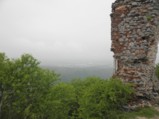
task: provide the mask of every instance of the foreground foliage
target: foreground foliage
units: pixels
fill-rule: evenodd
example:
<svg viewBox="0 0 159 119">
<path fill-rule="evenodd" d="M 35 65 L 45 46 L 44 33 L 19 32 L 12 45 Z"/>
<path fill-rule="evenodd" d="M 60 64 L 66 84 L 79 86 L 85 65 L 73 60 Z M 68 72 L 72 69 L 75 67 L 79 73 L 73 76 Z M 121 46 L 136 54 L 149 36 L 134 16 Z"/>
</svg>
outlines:
<svg viewBox="0 0 159 119">
<path fill-rule="evenodd" d="M 60 82 L 58 76 L 55 72 L 44 69 L 39 66 L 39 62 L 33 57 L 30 55 L 26 54 L 17 59 L 10 59 L 5 56 L 6 55 L 1 53 L 0 56 L 0 119 L 117 119 L 122 111 L 122 106 L 126 104 L 130 97 L 133 92 L 129 85 L 123 84 L 120 80 L 116 79 L 112 79 L 104 80 L 96 77 L 88 78 L 84 79 L 74 80 L 68 83 Z"/>
<path fill-rule="evenodd" d="M 116 119 L 118 115 L 117 113 L 119 112 L 120 113 L 123 105 L 127 103 L 128 99 L 132 96 L 129 96 L 132 94 L 132 90 L 129 85 L 124 84 L 119 80 L 115 79 L 103 80 L 99 78 L 87 78 L 87 79 L 76 82 L 73 82 L 74 86 L 76 84 L 77 91 L 76 94 L 78 94 L 78 103 L 80 106 L 78 112 L 79 110 L 79 117 L 83 119 L 114 119 L 112 118 Z M 79 88 L 82 87 L 82 89 Z M 82 86 L 79 85 L 81 84 Z"/>
</svg>

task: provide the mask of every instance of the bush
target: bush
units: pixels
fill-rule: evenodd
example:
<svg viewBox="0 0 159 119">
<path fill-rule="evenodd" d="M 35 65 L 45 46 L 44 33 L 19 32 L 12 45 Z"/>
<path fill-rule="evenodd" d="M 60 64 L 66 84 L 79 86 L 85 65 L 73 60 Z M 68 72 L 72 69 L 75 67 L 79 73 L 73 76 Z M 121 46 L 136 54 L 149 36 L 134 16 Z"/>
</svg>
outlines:
<svg viewBox="0 0 159 119">
<path fill-rule="evenodd" d="M 111 79 L 107 80 L 96 79 L 83 91 L 83 94 L 79 100 L 79 104 L 80 106 L 79 111 L 79 115 L 81 118 L 88 119 L 108 119 L 106 118 L 113 119 L 117 119 L 117 112 L 122 109 L 122 106 L 127 103 L 128 99 L 130 98 L 133 91 L 132 90 L 129 85 L 124 84 L 119 80 L 115 79 Z M 87 78 L 86 82 L 88 80 Z"/>
<path fill-rule="evenodd" d="M 47 105 L 50 106 L 51 106 L 52 110 L 53 111 L 49 114 L 51 114 L 49 119 L 68 119 L 71 115 L 73 113 L 70 112 L 74 102 L 75 102 L 75 94 L 74 87 L 72 85 L 65 83 L 60 83 L 58 84 L 52 88 L 52 93 L 51 91 L 52 99 L 50 100 L 52 103 L 52 105 Z"/>
</svg>

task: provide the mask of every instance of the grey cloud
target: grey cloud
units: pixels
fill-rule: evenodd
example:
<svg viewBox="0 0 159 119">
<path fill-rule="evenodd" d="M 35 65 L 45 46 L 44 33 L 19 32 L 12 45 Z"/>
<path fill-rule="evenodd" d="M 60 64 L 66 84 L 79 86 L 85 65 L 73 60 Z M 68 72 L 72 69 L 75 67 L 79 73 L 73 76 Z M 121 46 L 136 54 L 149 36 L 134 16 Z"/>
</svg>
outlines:
<svg viewBox="0 0 159 119">
<path fill-rule="evenodd" d="M 111 42 L 110 33 L 110 26 L 111 24 L 109 15 L 111 12 L 111 4 L 114 0 L 55 0 L 2 0 L 0 3 L 0 51 L 4 52 L 10 57 L 18 57 L 24 53 L 30 53 L 41 61 L 43 65 L 72 64 L 82 64 L 80 63 L 88 64 L 86 63 L 100 64 L 113 65 L 113 60 L 112 55 L 113 55 L 110 51 Z"/>
</svg>

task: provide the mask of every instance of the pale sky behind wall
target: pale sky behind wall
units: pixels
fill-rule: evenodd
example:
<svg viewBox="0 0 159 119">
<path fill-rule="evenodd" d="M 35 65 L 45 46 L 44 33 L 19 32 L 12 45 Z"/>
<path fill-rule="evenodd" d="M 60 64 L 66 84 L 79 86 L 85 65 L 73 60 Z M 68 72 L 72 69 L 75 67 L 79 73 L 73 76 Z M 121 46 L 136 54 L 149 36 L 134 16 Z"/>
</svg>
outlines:
<svg viewBox="0 0 159 119">
<path fill-rule="evenodd" d="M 0 0 L 0 52 L 5 52 L 8 57 L 14 58 L 19 57 L 24 53 L 28 53 L 32 55 L 40 61 L 41 61 L 42 65 L 81 65 L 85 64 L 98 65 L 104 65 L 113 66 L 113 53 L 110 51 L 111 43 L 110 31 L 111 27 L 110 15 L 111 11 L 111 4 L 116 0 Z"/>
</svg>

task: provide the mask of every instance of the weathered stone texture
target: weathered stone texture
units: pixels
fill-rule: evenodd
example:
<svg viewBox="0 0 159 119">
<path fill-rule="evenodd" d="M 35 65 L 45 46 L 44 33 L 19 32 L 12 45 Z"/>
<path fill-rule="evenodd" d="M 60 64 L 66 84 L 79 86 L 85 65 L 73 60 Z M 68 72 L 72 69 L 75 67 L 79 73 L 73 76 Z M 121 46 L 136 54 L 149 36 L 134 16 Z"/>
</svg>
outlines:
<svg viewBox="0 0 159 119">
<path fill-rule="evenodd" d="M 116 70 L 114 75 L 120 77 L 124 81 L 133 83 L 136 90 L 136 95 L 139 96 L 148 98 L 152 98 L 153 96 L 157 95 L 156 93 L 158 90 L 159 85 L 155 84 L 159 84 L 157 79 L 155 78 L 154 77 L 154 69 L 157 51 L 158 42 L 159 38 L 159 0 L 116 0 L 116 2 L 112 4 L 112 12 L 111 16 L 112 24 L 111 23 L 112 28 L 111 30 L 112 44 L 111 49 L 114 53 L 114 57 L 116 65 Z"/>
</svg>

